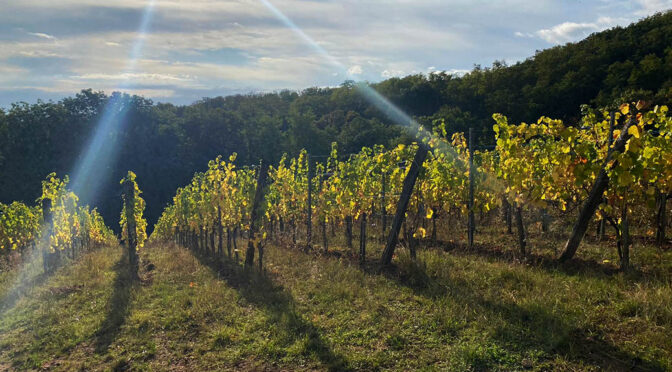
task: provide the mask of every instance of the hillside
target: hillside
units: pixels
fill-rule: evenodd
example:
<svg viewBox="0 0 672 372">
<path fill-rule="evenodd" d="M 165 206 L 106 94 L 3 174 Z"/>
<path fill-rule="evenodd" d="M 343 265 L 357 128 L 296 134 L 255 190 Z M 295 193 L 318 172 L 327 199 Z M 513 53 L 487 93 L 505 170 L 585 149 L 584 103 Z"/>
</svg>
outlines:
<svg viewBox="0 0 672 372">
<path fill-rule="evenodd" d="M 218 154 L 238 153 L 238 164 L 254 164 L 261 158 L 277 160 L 283 152 L 295 154 L 303 148 L 316 155 L 328 154 L 331 142 L 337 141 L 343 153 L 358 152 L 362 147 L 376 144 L 393 145 L 412 141 L 407 134 L 389 122 L 388 117 L 362 98 L 354 83 L 347 82 L 337 88 L 312 88 L 299 92 L 287 91 L 256 95 L 207 98 L 188 106 L 156 103 L 138 96 L 107 95 L 89 90 L 57 102 L 18 103 L 0 114 L 0 203 L 16 200 L 31 202 L 40 194 L 40 180 L 54 170 L 59 174 L 71 174 L 110 100 L 119 106 L 125 117 L 105 139 L 115 147 L 110 165 L 101 176 L 102 189 L 95 195 L 86 195 L 85 190 L 75 190 L 84 202 L 98 207 L 107 222 L 115 220 L 119 214 L 118 191 L 118 181 L 129 168 L 137 173 L 147 196 L 147 214 L 151 226 L 176 189 Z M 515 121 L 535 121 L 540 115 L 562 118 L 572 123 L 578 119 L 581 105 L 607 106 L 625 99 L 645 98 L 655 102 L 668 102 L 672 96 L 672 11 L 650 17 L 624 28 L 617 28 L 594 34 L 582 41 L 541 51 L 524 61 L 511 66 L 496 61 L 491 68 L 478 67 L 464 76 L 441 74 L 419 75 L 390 79 L 374 85 L 375 89 L 425 125 L 444 118 L 450 133 L 472 127 L 483 129 L 484 137 L 489 138 L 493 112 L 503 113 Z"/>
<path fill-rule="evenodd" d="M 672 0 L 647 0 L 539 3 L 402 1 L 382 6 L 379 1 L 254 1 L 250 2 L 133 0 L 103 4 L 86 0 L 59 2 L 10 0 L 0 17 L 5 55 L 0 55 L 0 107 L 22 97 L 36 103 L 19 102 L 0 109 L 0 372 L 7 371 L 628 371 L 672 372 Z M 472 60 L 493 61 L 491 65 L 459 70 Z"/>
<path fill-rule="evenodd" d="M 169 244 L 151 245 L 141 251 L 141 281 L 131 285 L 121 248 L 109 247 L 85 254 L 78 261 L 57 271 L 54 276 L 43 278 L 16 303 L 2 310 L 0 325 L 0 369 L 89 370 L 221 370 L 228 369 L 263 370 L 403 370 L 427 368 L 445 370 L 572 370 L 659 371 L 672 369 L 672 310 L 669 299 L 672 294 L 669 279 L 670 249 L 661 255 L 657 248 L 644 244 L 635 259 L 641 273 L 618 274 L 610 264 L 591 265 L 611 255 L 590 241 L 579 261 L 567 266 L 522 264 L 505 253 L 515 241 L 501 230 L 488 228 L 477 240 L 479 251 L 427 249 L 419 252 L 420 265 L 401 253 L 397 269 L 380 272 L 373 263 L 363 270 L 350 259 L 341 242 L 332 247 L 332 255 L 309 254 L 274 243 L 267 248 L 265 274 L 247 270 L 226 258 L 219 262 Z M 548 237 L 533 230 L 530 239 L 540 257 L 552 254 Z M 372 256 L 378 256 L 381 248 L 373 237 L 370 241 Z M 2 288 L 12 280 L 5 275 Z"/>
</svg>

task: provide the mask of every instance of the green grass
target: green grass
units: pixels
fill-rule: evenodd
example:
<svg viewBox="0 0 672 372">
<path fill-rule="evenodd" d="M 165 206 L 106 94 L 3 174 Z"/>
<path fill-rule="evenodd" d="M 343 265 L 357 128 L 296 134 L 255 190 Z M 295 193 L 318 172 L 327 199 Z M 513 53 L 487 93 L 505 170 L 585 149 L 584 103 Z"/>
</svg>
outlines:
<svg viewBox="0 0 672 372">
<path fill-rule="evenodd" d="M 151 246 L 143 251 L 142 281 L 131 285 L 126 274 L 121 248 L 107 248 L 87 254 L 40 283 L 2 313 L 0 323 L 0 368 L 71 370 L 228 370 L 232 369 L 305 370 L 553 370 L 672 370 L 672 287 L 669 274 L 670 251 L 637 245 L 633 257 L 637 270 L 629 274 L 616 273 L 602 262 L 611 253 L 587 240 L 579 257 L 599 264 L 577 264 L 567 267 L 517 261 L 509 248 L 513 238 L 499 232 L 478 235 L 482 249 L 472 252 L 422 249 L 416 262 L 399 250 L 395 268 L 380 273 L 372 263 L 364 269 L 346 257 L 322 256 L 284 247 L 267 247 L 264 275 L 228 261 L 219 264 L 172 245 Z M 531 246 L 541 257 L 550 252 L 543 237 L 531 234 Z M 370 242 L 371 258 L 378 258 L 381 245 Z"/>
</svg>

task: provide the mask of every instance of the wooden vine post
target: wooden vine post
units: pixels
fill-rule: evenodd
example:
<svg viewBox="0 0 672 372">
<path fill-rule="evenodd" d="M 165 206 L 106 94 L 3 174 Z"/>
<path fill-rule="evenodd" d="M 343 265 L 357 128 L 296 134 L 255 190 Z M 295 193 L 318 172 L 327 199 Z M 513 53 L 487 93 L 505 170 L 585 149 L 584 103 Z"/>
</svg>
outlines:
<svg viewBox="0 0 672 372">
<path fill-rule="evenodd" d="M 381 182 L 381 207 L 382 227 L 381 236 L 383 240 L 387 229 L 387 222 L 386 199 L 386 173 L 387 172 L 383 171 L 381 177 L 382 177 Z"/>
<path fill-rule="evenodd" d="M 614 151 L 621 153 L 624 151 L 627 142 L 631 136 L 628 132 L 629 128 L 637 122 L 634 116 L 624 124 L 618 138 L 608 152 L 604 160 L 599 173 L 593 185 L 588 198 L 584 204 L 576 221 L 573 227 L 572 232 L 559 259 L 562 262 L 569 260 L 574 256 L 584 236 L 592 217 L 602 201 L 603 192 L 607 189 L 609 183 L 608 168 L 610 162 Z"/>
<path fill-rule="evenodd" d="M 307 175 L 307 208 L 306 231 L 306 250 L 312 249 L 312 174 L 312 170 L 310 154 L 307 154 L 307 168 L 308 166 Z"/>
<path fill-rule="evenodd" d="M 231 228 L 227 226 L 227 255 L 230 260 L 232 257 L 232 232 Z"/>
<path fill-rule="evenodd" d="M 474 206 L 474 172 L 473 159 L 474 155 L 473 140 L 473 128 L 469 128 L 468 150 L 469 152 L 469 178 L 468 201 L 468 247 L 469 249 L 473 248 L 474 233 L 475 229 Z"/>
<path fill-rule="evenodd" d="M 321 229 L 323 244 L 323 250 L 325 253 L 328 252 L 328 247 L 327 226 L 327 217 L 326 215 L 322 217 L 321 225 Z M 319 188 L 320 192 L 323 188 L 324 181 L 325 177 L 325 171 L 323 171 L 319 179 Z"/>
<path fill-rule="evenodd" d="M 390 264 L 398 241 L 398 237 L 405 215 L 412 192 L 421 168 L 428 154 L 428 150 L 426 146 L 421 143 L 415 155 L 409 171 L 404 180 L 401 194 L 398 202 L 394 219 L 388 237 L 386 245 L 381 258 L 381 264 L 385 266 Z"/>
<path fill-rule="evenodd" d="M 353 229 L 353 219 L 351 215 L 349 215 L 345 217 L 346 227 L 345 225 L 346 244 L 349 249 L 353 249 L 352 242 L 353 232 L 352 227 Z"/>
<path fill-rule="evenodd" d="M 516 222 L 517 234 L 518 241 L 521 257 L 525 257 L 526 253 L 526 242 L 527 244 L 525 228 L 523 222 L 522 209 L 522 205 L 518 202 L 514 202 L 515 208 L 515 218 Z"/>
<path fill-rule="evenodd" d="M 627 211 L 627 205 L 624 201 L 624 205 L 622 210 L 621 217 L 620 238 L 618 242 L 618 252 L 621 270 L 626 271 L 629 267 L 630 253 L 630 248 L 631 240 L 629 232 L 629 221 Z"/>
<path fill-rule="evenodd" d="M 216 223 L 217 225 L 217 235 L 218 237 L 217 254 L 220 257 L 224 256 L 223 255 L 223 232 L 222 219 L 222 215 L 221 206 L 216 207 L 218 211 L 218 215 Z"/>
<path fill-rule="evenodd" d="M 610 121 L 609 126 L 608 140 L 607 138 L 609 148 L 608 152 L 609 152 L 613 143 L 614 124 L 615 120 L 615 113 L 613 110 L 610 114 Z M 598 240 L 603 241 L 605 237 L 606 229 L 606 219 L 601 217 L 598 229 Z"/>
<path fill-rule="evenodd" d="M 360 245 L 359 260 L 361 266 L 365 263 L 366 249 L 366 231 L 367 217 L 367 213 L 362 213 L 360 219 Z"/>
<path fill-rule="evenodd" d="M 129 267 L 132 278 L 137 278 L 138 274 L 137 238 L 137 233 L 135 215 L 135 186 L 133 181 L 129 179 L 125 179 L 123 185 L 123 195 L 125 211 L 127 234 L 127 244 L 129 260 Z"/>
<path fill-rule="evenodd" d="M 258 261 L 260 270 L 263 268 L 263 246 L 260 238 L 258 242 L 254 239 L 258 229 L 259 222 L 261 215 L 261 206 L 263 199 L 263 189 L 264 189 L 268 173 L 268 163 L 262 160 L 259 170 L 254 198 L 252 206 L 249 228 L 249 238 L 244 263 L 246 267 L 253 267 L 254 259 L 255 241 L 259 252 L 259 257 Z"/>
<path fill-rule="evenodd" d="M 48 198 L 44 198 L 41 205 L 42 209 L 44 225 L 43 228 L 43 238 L 42 238 L 44 247 L 42 251 L 43 261 L 43 269 L 45 273 L 49 272 L 51 268 L 50 262 L 51 260 L 51 256 L 49 252 L 50 244 L 50 236 L 52 231 L 52 227 L 53 221 L 51 208 L 52 206 L 52 201 Z"/>
<path fill-rule="evenodd" d="M 506 196 L 505 195 L 502 199 L 502 209 L 503 213 L 504 221 L 506 225 L 508 234 L 512 234 L 512 220 L 511 205 L 508 200 Z"/>
<path fill-rule="evenodd" d="M 656 243 L 659 245 L 664 245 L 666 238 L 667 214 L 666 215 L 667 207 L 667 201 L 669 196 L 659 191 L 658 191 L 656 195 L 656 224 L 657 228 L 656 233 Z"/>
</svg>

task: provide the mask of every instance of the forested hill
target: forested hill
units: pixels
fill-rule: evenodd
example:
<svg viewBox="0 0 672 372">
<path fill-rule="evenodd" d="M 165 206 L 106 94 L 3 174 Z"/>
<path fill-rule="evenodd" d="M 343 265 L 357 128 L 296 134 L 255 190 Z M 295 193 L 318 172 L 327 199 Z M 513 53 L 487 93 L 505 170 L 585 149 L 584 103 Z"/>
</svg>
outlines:
<svg viewBox="0 0 672 372">
<path fill-rule="evenodd" d="M 411 140 L 401 129 L 391 124 L 386 116 L 363 99 L 353 83 L 346 82 L 339 88 L 312 88 L 299 92 L 286 91 L 266 94 L 207 98 L 188 106 L 155 103 L 142 97 L 115 94 L 111 97 L 89 90 L 57 102 L 17 103 L 0 114 L 0 202 L 21 200 L 32 203 L 40 194 L 40 182 L 49 172 L 71 173 L 100 118 L 106 104 L 112 99 L 123 108 L 124 118 L 107 137 L 117 149 L 99 194 L 105 196 L 94 201 L 82 200 L 98 207 L 109 225 L 119 218 L 119 181 L 129 168 L 136 173 L 147 203 L 147 216 L 151 226 L 177 189 L 189 181 L 194 172 L 206 169 L 207 161 L 217 156 L 238 153 L 237 164 L 253 164 L 261 157 L 277 160 L 283 152 L 295 154 L 301 147 L 316 155 L 328 154 L 331 142 L 337 141 L 342 153 L 358 151 L 362 146 L 407 142 Z M 485 128 L 484 137 L 492 126 L 491 115 L 496 112 L 503 113 L 515 121 L 532 121 L 543 115 L 575 121 L 582 105 L 607 106 L 635 98 L 670 103 L 672 94 L 672 11 L 645 19 L 626 28 L 616 28 L 592 35 L 583 41 L 538 52 L 527 60 L 511 66 L 496 61 L 490 68 L 477 67 L 465 76 L 443 74 L 417 75 L 390 79 L 374 85 L 379 92 L 424 124 L 430 126 L 434 120 L 445 119 L 451 131 L 464 131 L 467 127 Z"/>
</svg>

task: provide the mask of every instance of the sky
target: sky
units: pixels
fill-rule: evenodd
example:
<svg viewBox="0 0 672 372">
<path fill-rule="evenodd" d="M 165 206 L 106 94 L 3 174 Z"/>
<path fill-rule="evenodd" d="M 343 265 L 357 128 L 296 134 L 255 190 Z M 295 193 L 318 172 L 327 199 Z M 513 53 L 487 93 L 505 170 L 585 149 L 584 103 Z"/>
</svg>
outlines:
<svg viewBox="0 0 672 372">
<path fill-rule="evenodd" d="M 0 107 L 6 108 L 17 101 L 57 100 L 88 88 L 107 92 L 120 91 L 143 95 L 155 101 L 188 104 L 204 97 L 339 85 L 346 80 L 377 82 L 390 77 L 441 71 L 464 73 L 478 64 L 489 67 L 496 59 L 511 64 L 534 55 L 535 51 L 579 40 L 592 33 L 616 26 L 624 26 L 649 15 L 672 8 L 672 0 L 566 0 L 197 0 L 0 0 Z M 320 46 L 311 46 L 272 11 L 274 6 Z"/>
</svg>

